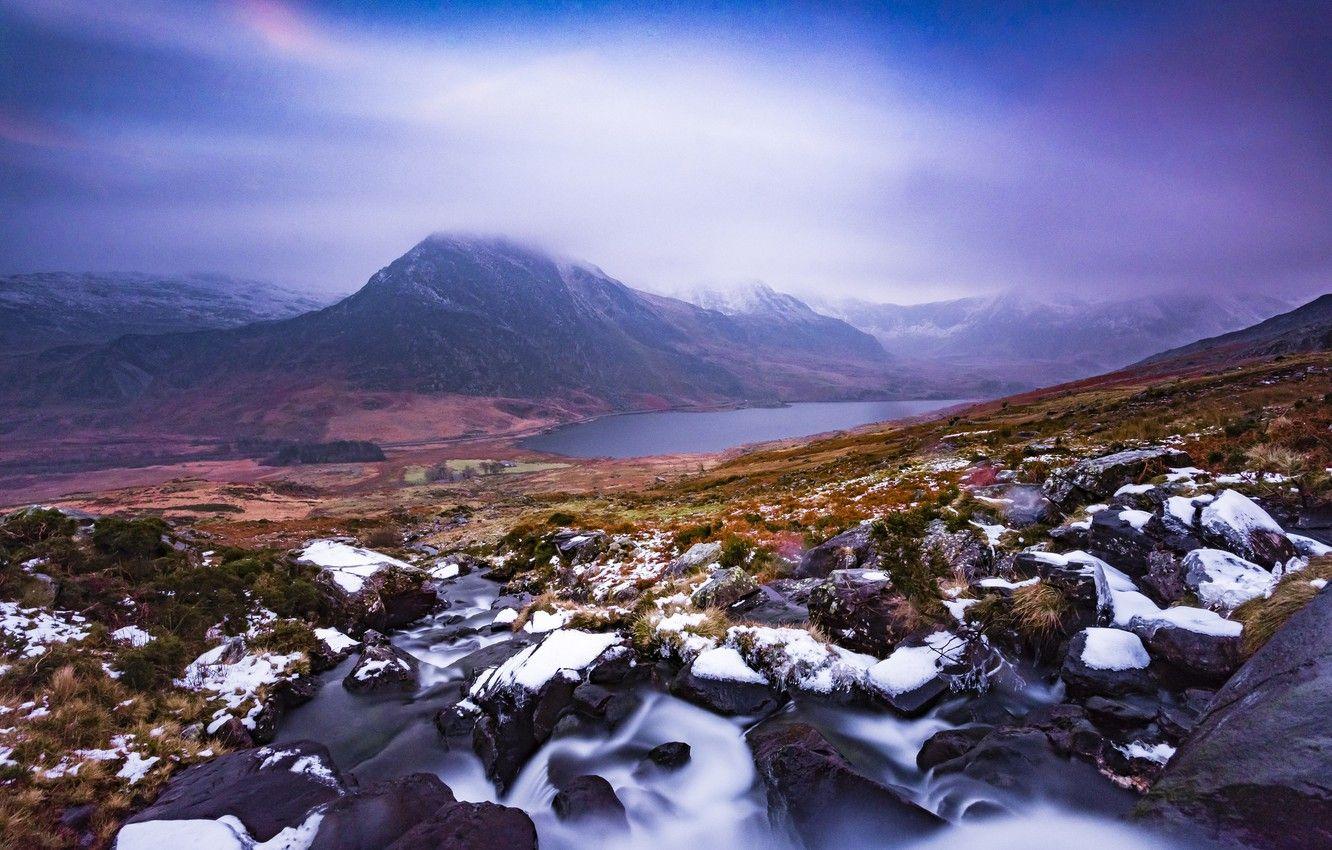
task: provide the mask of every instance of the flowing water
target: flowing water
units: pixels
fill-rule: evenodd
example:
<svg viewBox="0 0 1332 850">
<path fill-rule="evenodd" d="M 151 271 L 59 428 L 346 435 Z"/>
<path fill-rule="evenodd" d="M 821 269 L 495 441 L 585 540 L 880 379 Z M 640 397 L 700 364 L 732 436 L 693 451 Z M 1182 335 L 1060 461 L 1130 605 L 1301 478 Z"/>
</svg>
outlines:
<svg viewBox="0 0 1332 850">
<path fill-rule="evenodd" d="M 278 741 L 313 739 L 328 746 L 339 766 L 354 773 L 363 784 L 420 771 L 436 773 L 462 800 L 489 800 L 523 808 L 532 816 L 545 850 L 689 850 L 733 848 L 799 850 L 799 843 L 768 821 L 766 799 L 745 741 L 745 722 L 723 718 L 644 685 L 640 708 L 612 731 L 554 737 L 532 758 L 505 795 L 498 795 L 471 749 L 448 749 L 432 723 L 435 714 L 461 697 L 464 660 L 471 653 L 514 638 L 509 632 L 488 633 L 497 585 L 476 574 L 456 579 L 444 592 L 449 608 L 393 638 L 396 645 L 422 661 L 420 687 L 412 694 L 351 695 L 340 685 L 355 659 L 326 674 L 317 696 L 285 720 Z M 915 755 L 931 734 L 961 725 L 960 703 L 945 704 L 915 719 L 812 702 L 796 702 L 770 723 L 798 719 L 820 728 L 862 773 L 903 789 L 914 801 L 947 819 L 951 825 L 928 836 L 864 834 L 837 846 L 931 850 L 1026 850 L 1034 846 L 1095 847 L 1099 850 L 1151 850 L 1169 845 L 1117 820 L 1132 807 L 1133 796 L 1112 787 L 1088 765 L 1069 761 L 1065 773 L 1044 777 L 1038 799 L 1023 799 L 957 775 L 939 778 L 915 768 Z M 550 809 L 557 779 L 591 773 L 607 778 L 626 807 L 631 834 L 599 832 L 594 823 L 561 823 Z M 986 698 L 986 711 L 1010 716 L 1059 698 L 1058 687 L 1033 684 L 995 688 Z M 669 772 L 642 760 L 648 749 L 671 740 L 690 743 L 693 757 L 685 767 Z M 857 812 L 848 805 L 844 820 L 853 824 Z"/>
<path fill-rule="evenodd" d="M 587 422 L 563 426 L 521 441 L 526 448 L 573 457 L 606 457 L 621 458 L 683 453 L 710 453 L 752 443 L 811 435 L 873 423 L 916 416 L 964 403 L 966 400 L 903 400 L 868 402 L 807 402 L 775 407 L 758 407 L 699 412 L 675 411 L 607 416 Z"/>
</svg>

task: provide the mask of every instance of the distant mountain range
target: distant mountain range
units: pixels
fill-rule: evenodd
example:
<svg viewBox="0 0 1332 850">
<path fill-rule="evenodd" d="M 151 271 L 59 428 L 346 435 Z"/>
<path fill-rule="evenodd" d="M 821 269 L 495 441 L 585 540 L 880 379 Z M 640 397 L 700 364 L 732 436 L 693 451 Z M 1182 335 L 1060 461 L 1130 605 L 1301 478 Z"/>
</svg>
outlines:
<svg viewBox="0 0 1332 850">
<path fill-rule="evenodd" d="M 1247 328 L 1202 340 L 1160 353 L 1134 365 L 1137 370 L 1182 372 L 1203 368 L 1218 368 L 1258 358 L 1332 350 L 1332 292 L 1299 307 Z"/>
<path fill-rule="evenodd" d="M 564 261 L 506 240 L 432 235 L 370 278 L 361 290 L 331 306 L 289 318 L 222 329 L 121 336 L 107 343 L 49 350 L 39 360 L 0 367 L 0 392 L 10 429 L 60 432 L 74 423 L 86 428 L 170 428 L 178 432 L 227 436 L 322 436 L 332 416 L 358 416 L 412 398 L 459 396 L 517 400 L 557 406 L 556 419 L 594 412 L 699 404 L 865 398 L 954 397 L 966 388 L 899 368 L 872 337 L 836 319 L 818 315 L 793 299 L 781 299 L 782 311 L 725 312 L 631 289 L 592 266 Z"/>
<path fill-rule="evenodd" d="M 0 353 L 31 353 L 59 346 L 105 343 L 124 335 L 235 327 L 254 322 L 287 318 L 320 308 L 326 302 L 270 284 L 215 275 L 161 276 L 138 274 L 56 273 L 18 274 L 0 278 Z"/>
<path fill-rule="evenodd" d="M 1275 297 L 1255 295 L 1168 293 L 1100 299 L 1071 297 L 1052 298 L 1012 292 L 992 297 L 975 297 L 913 305 L 880 304 L 851 299 L 817 301 L 814 306 L 823 312 L 842 319 L 875 336 L 891 355 L 929 360 L 960 375 L 1000 377 L 1032 387 L 1050 385 L 1115 370 L 1160 351 L 1255 324 L 1292 306 L 1291 302 Z"/>
</svg>

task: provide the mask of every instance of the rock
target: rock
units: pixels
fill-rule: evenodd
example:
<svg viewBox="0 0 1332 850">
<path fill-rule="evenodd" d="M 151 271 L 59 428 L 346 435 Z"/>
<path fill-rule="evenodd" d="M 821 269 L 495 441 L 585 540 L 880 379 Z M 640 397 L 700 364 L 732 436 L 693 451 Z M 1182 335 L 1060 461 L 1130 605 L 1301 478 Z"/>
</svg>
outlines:
<svg viewBox="0 0 1332 850">
<path fill-rule="evenodd" d="M 605 548 L 607 537 L 602 531 L 583 531 L 565 530 L 551 535 L 550 541 L 562 557 L 573 563 L 585 563 L 594 560 Z"/>
<path fill-rule="evenodd" d="M 930 524 L 922 544 L 922 550 L 925 556 L 948 565 L 955 575 L 969 581 L 987 573 L 992 559 L 991 550 L 970 530 L 949 532 L 941 520 L 934 520 Z M 1015 524 L 1013 518 L 1008 518 L 1008 523 Z"/>
<path fill-rule="evenodd" d="M 717 562 L 721 554 L 722 546 L 720 542 L 713 541 L 695 544 L 668 564 L 663 575 L 669 577 L 678 577 L 686 575 Z"/>
<path fill-rule="evenodd" d="M 732 716 L 750 716 L 765 715 L 780 707 L 786 698 L 761 675 L 747 666 L 735 650 L 727 646 L 711 650 L 707 650 L 683 668 L 670 684 L 670 692 L 676 696 L 723 715 Z M 731 663 L 714 671 L 712 663 L 713 655 Z M 728 668 L 736 662 L 740 669 L 733 671 Z"/>
<path fill-rule="evenodd" d="M 440 603 L 433 580 L 427 572 L 387 555 L 333 540 L 320 540 L 308 545 L 299 555 L 298 562 L 322 567 L 315 580 L 316 588 L 332 615 L 334 626 L 357 635 L 366 628 L 385 631 L 404 626 L 436 610 Z"/>
<path fill-rule="evenodd" d="M 1140 579 L 1149 570 L 1149 556 L 1159 547 L 1153 535 L 1147 530 L 1158 533 L 1162 531 L 1156 518 L 1146 512 L 1112 506 L 1093 515 L 1088 535 L 1088 549 L 1091 554 L 1111 564 L 1135 579 Z"/>
<path fill-rule="evenodd" d="M 1084 706 L 1089 715 L 1097 721 L 1098 725 L 1120 728 L 1141 727 L 1153 722 L 1159 714 L 1160 707 L 1155 700 L 1138 695 L 1129 695 L 1121 699 L 1093 696 L 1087 699 Z"/>
<path fill-rule="evenodd" d="M 1299 612 L 1227 682 L 1138 809 L 1139 816 L 1169 827 L 1201 833 L 1203 837 L 1233 845 L 1288 850 L 1311 850 L 1332 846 L 1332 714 L 1326 709 L 1332 702 L 1332 594 L 1322 591 Z"/>
<path fill-rule="evenodd" d="M 1267 595 L 1276 584 L 1276 577 L 1270 572 L 1257 565 L 1229 552 L 1216 549 L 1198 549 L 1187 554 L 1182 561 L 1185 585 L 1196 594 L 1200 602 L 1207 607 L 1227 614 L 1248 600 Z"/>
<path fill-rule="evenodd" d="M 1161 672 L 1162 682 L 1177 689 L 1194 684 L 1221 684 L 1240 666 L 1242 651 L 1242 639 L 1240 634 L 1219 634 L 1191 629 L 1163 620 L 1143 620 L 1135 618 L 1129 622 L 1129 629 L 1139 635 L 1152 658 L 1164 662 L 1166 666 Z"/>
<path fill-rule="evenodd" d="M 477 713 L 465 707 L 456 704 L 440 710 L 434 717 L 434 723 L 440 734 L 446 738 L 454 738 L 472 735 L 477 719 Z"/>
<path fill-rule="evenodd" d="M 1104 751 L 1106 744 L 1104 736 L 1090 721 L 1087 710 L 1081 706 L 1069 702 L 1041 707 L 1028 713 L 1024 721 L 1026 727 L 1044 733 L 1053 751 L 1061 756 L 1076 756 L 1092 764 L 1097 763 Z"/>
<path fill-rule="evenodd" d="M 1199 520 L 1202 535 L 1206 541 L 1239 555 L 1264 567 L 1270 568 L 1286 562 L 1297 555 L 1296 550 L 1281 528 L 1268 513 L 1246 496 L 1233 490 L 1225 490 L 1202 508 Z"/>
<path fill-rule="evenodd" d="M 216 819 L 228 814 L 238 818 L 255 839 L 265 842 L 284 828 L 300 824 L 311 807 L 337 800 L 350 790 L 325 747 L 312 741 L 298 741 L 275 747 L 265 747 L 234 752 L 188 768 L 173 777 L 154 803 L 129 819 L 130 823 L 164 820 Z"/>
<path fill-rule="evenodd" d="M 994 728 L 987 725 L 975 725 L 954 729 L 946 729 L 936 733 L 926 740 L 916 755 L 916 766 L 923 771 L 931 770 L 938 765 L 963 755 L 983 739 Z"/>
<path fill-rule="evenodd" d="M 827 577 L 832 571 L 862 568 L 875 569 L 880 565 L 871 525 L 863 524 L 838 535 L 805 552 L 793 573 L 796 579 Z"/>
<path fill-rule="evenodd" d="M 438 817 L 417 825 L 384 849 L 386 850 L 537 850 L 538 845 L 535 827 L 529 816 L 520 809 L 487 802 L 479 803 L 459 803 L 448 808 Z"/>
<path fill-rule="evenodd" d="M 344 634 L 339 630 L 331 628 L 317 628 L 313 630 L 316 638 L 315 650 L 310 657 L 311 672 L 317 674 L 331 670 L 354 653 L 360 642 Z"/>
<path fill-rule="evenodd" d="M 1320 504 L 1303 507 L 1300 511 L 1294 523 L 1295 530 L 1301 535 L 1312 539 L 1325 545 L 1332 545 L 1332 502 L 1325 502 Z"/>
<path fill-rule="evenodd" d="M 1132 632 L 1108 628 L 1086 628 L 1071 639 L 1060 675 L 1067 685 L 1070 694 L 1084 698 L 1095 695 L 1117 697 L 1132 693 L 1152 693 L 1157 689 L 1148 669 L 1150 658 L 1140 638 Z"/>
<path fill-rule="evenodd" d="M 734 603 L 726 611 L 731 618 L 747 620 L 766 625 L 790 625 L 802 623 L 809 619 L 809 612 L 807 607 L 794 601 L 770 583 L 758 586 L 758 592 L 749 595 Z"/>
<path fill-rule="evenodd" d="M 1062 511 L 1068 513 L 1080 505 L 1107 498 L 1124 485 L 1140 483 L 1173 467 L 1189 466 L 1192 461 L 1186 453 L 1166 446 L 1120 452 L 1097 458 L 1083 460 L 1072 466 L 1053 471 L 1042 487 L 1044 495 Z"/>
<path fill-rule="evenodd" d="M 838 644 L 854 651 L 884 657 L 911 632 L 915 614 L 903 596 L 895 590 L 887 573 L 876 570 L 833 570 L 824 582 L 813 589 L 808 602 L 810 621 L 819 627 Z"/>
<path fill-rule="evenodd" d="M 787 821 L 809 848 L 863 846 L 866 835 L 926 837 L 945 824 L 940 818 L 910 802 L 904 793 L 857 773 L 840 753 L 813 726 L 798 724 L 760 728 L 750 733 L 749 743 L 760 779 L 766 787 L 770 817 Z"/>
<path fill-rule="evenodd" d="M 562 783 L 552 802 L 552 808 L 560 820 L 575 820 L 594 819 L 609 823 L 619 828 L 628 829 L 628 823 L 624 807 L 608 780 L 596 775 L 581 775 Z"/>
<path fill-rule="evenodd" d="M 677 769 L 689 762 L 691 758 L 691 748 L 689 744 L 682 742 L 669 742 L 658 745 L 650 750 L 645 758 L 657 766 L 669 769 Z"/>
<path fill-rule="evenodd" d="M 333 801 L 325 809 L 309 850 L 378 850 L 390 844 L 418 824 L 439 815 L 456 801 L 451 789 L 432 774 L 418 773 L 385 781 Z"/>
<path fill-rule="evenodd" d="M 412 656 L 394 647 L 383 635 L 371 630 L 366 633 L 363 648 L 354 669 L 343 679 L 343 687 L 355 693 L 367 693 L 391 689 L 410 690 L 416 686 L 419 662 Z"/>
<path fill-rule="evenodd" d="M 1097 624 L 1102 618 L 1101 596 L 1097 590 L 1094 561 L 1079 554 L 1067 556 L 1044 552 L 1023 551 L 1016 554 L 1013 563 L 1014 572 L 1025 579 L 1035 577 L 1060 591 L 1072 607 L 1074 615 L 1068 623 L 1068 628 L 1078 628 Z"/>
<path fill-rule="evenodd" d="M 1185 570 L 1181 559 L 1170 552 L 1162 550 L 1150 552 L 1147 560 L 1148 568 L 1141 580 L 1141 586 L 1153 601 L 1164 606 L 1169 606 L 1183 598 L 1188 589 L 1184 579 Z"/>
<path fill-rule="evenodd" d="M 752 577 L 739 566 L 728 568 L 719 568 L 712 573 L 708 580 L 698 587 L 691 596 L 692 603 L 699 608 L 727 608 L 743 598 L 758 591 L 758 585 Z"/>
</svg>

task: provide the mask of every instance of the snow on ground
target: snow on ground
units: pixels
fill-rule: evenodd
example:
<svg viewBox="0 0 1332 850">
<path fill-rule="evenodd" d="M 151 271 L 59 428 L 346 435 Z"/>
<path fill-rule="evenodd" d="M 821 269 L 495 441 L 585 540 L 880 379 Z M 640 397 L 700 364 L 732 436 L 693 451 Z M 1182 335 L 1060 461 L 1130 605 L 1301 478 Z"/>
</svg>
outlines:
<svg viewBox="0 0 1332 850">
<path fill-rule="evenodd" d="M 359 645 L 360 641 L 351 638 L 335 628 L 329 627 L 325 628 L 317 628 L 313 630 L 315 637 L 322 642 L 329 652 L 335 655 L 346 649 Z"/>
<path fill-rule="evenodd" d="M 1148 667 L 1150 663 L 1150 658 L 1140 638 L 1131 632 L 1118 629 L 1093 627 L 1085 629 L 1086 643 L 1081 655 L 1082 662 L 1092 669 L 1105 670 L 1118 670 L 1141 669 Z"/>
<path fill-rule="evenodd" d="M 1126 745 L 1116 745 L 1121 752 L 1130 758 L 1137 758 L 1144 759 L 1164 765 L 1176 753 L 1176 748 L 1166 743 L 1147 744 L 1139 741 L 1134 741 Z"/>
<path fill-rule="evenodd" d="M 408 563 L 384 554 L 336 540 L 313 540 L 300 554 L 297 560 L 328 570 L 336 584 L 349 593 L 358 593 L 362 588 L 367 578 L 387 567 L 397 567 L 412 568 Z"/>
<path fill-rule="evenodd" d="M 742 683 L 767 685 L 767 678 L 749 666 L 735 648 L 728 646 L 721 646 L 704 650 L 695 657 L 691 670 L 694 676 L 705 679 L 731 681 Z"/>
<path fill-rule="evenodd" d="M 1312 538 L 1296 534 L 1287 533 L 1287 537 L 1300 555 L 1308 558 L 1332 555 L 1332 547 L 1322 543 Z"/>
<path fill-rule="evenodd" d="M 1226 619 L 1214 611 L 1186 606 L 1178 606 L 1163 610 L 1138 590 L 1136 584 L 1124 573 L 1095 557 L 1082 552 L 1075 552 L 1065 557 L 1072 559 L 1074 555 L 1094 563 L 1098 576 L 1098 591 L 1108 594 L 1113 614 L 1113 626 L 1131 629 L 1135 620 L 1145 625 L 1154 623 L 1173 626 L 1201 634 L 1216 636 L 1238 636 L 1242 631 L 1242 624 Z"/>
<path fill-rule="evenodd" d="M 482 696 L 496 689 L 514 685 L 535 692 L 562 671 L 581 671 L 589 666 L 607 650 L 623 642 L 617 634 L 590 633 L 578 630 L 561 629 L 549 633 L 541 642 L 526 648 L 503 663 L 480 676 L 469 691 L 469 695 L 474 698 Z"/>
<path fill-rule="evenodd" d="M 1010 530 L 1005 526 L 1001 524 L 985 524 L 972 520 L 971 525 L 975 526 L 983 532 L 991 548 L 998 545 L 1003 534 Z"/>
<path fill-rule="evenodd" d="M 49 646 L 59 643 L 76 642 L 88 637 L 87 620 L 81 615 L 71 612 L 24 608 L 14 602 L 0 602 L 0 639 L 17 653 L 27 657 L 36 657 L 45 654 Z"/>
<path fill-rule="evenodd" d="M 1127 484 L 1122 486 L 1112 494 L 1116 497 L 1127 495 L 1141 495 L 1155 489 L 1155 485 L 1149 484 Z"/>
<path fill-rule="evenodd" d="M 524 631 L 531 633 L 541 633 L 553 631 L 566 625 L 570 618 L 569 613 L 563 611 L 549 612 L 542 610 L 535 610 L 530 615 L 528 620 L 523 627 Z"/>
<path fill-rule="evenodd" d="M 134 647 L 141 647 L 152 641 L 153 637 L 147 632 L 136 626 L 130 625 L 115 630 L 109 635 L 114 641 Z"/>
<path fill-rule="evenodd" d="M 1195 588 L 1199 599 L 1205 606 L 1228 613 L 1251 599 L 1269 595 L 1277 580 L 1275 576 L 1260 566 L 1224 550 L 1203 548 L 1191 551 L 1184 558 L 1182 564 L 1188 585 Z"/>
<path fill-rule="evenodd" d="M 216 711 L 208 730 L 211 734 L 250 701 L 255 703 L 239 720 L 248 728 L 255 728 L 255 719 L 262 707 L 258 699 L 260 689 L 287 677 L 295 664 L 304 659 L 304 653 L 279 654 L 265 652 L 241 655 L 235 661 L 226 661 L 227 657 L 235 653 L 234 643 L 228 642 L 208 650 L 187 667 L 184 676 L 174 682 L 177 686 L 210 694 L 223 701 L 225 707 Z"/>
</svg>

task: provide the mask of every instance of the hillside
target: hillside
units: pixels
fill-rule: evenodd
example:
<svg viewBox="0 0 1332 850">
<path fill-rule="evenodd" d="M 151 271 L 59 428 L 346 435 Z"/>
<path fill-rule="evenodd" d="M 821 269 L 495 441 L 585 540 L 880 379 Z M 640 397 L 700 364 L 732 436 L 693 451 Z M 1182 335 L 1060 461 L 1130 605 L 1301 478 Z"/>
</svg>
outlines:
<svg viewBox="0 0 1332 850">
<path fill-rule="evenodd" d="M 1257 358 L 1321 351 L 1332 350 L 1332 292 L 1295 309 L 1241 330 L 1200 340 L 1190 344 L 1162 352 L 1135 364 L 1135 368 L 1184 370 L 1202 367 L 1217 368 Z"/>
<path fill-rule="evenodd" d="M 151 334 L 235 327 L 255 322 L 283 319 L 321 308 L 326 303 L 306 294 L 255 281 L 239 280 L 218 275 L 160 276 L 127 273 L 115 274 L 38 273 L 0 277 L 0 353 L 33 353 L 58 346 L 101 344 L 128 334 Z"/>
</svg>

